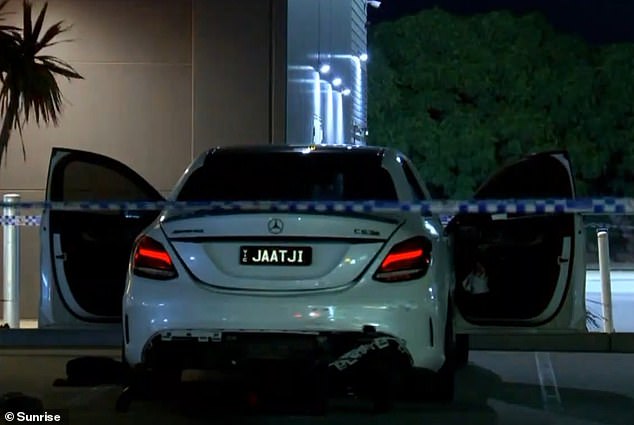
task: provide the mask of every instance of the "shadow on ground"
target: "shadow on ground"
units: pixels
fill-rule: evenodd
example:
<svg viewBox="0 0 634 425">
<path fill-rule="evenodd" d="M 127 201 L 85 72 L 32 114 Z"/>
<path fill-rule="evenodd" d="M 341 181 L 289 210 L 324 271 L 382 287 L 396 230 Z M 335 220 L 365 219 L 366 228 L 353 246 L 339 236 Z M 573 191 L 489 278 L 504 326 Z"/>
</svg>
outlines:
<svg viewBox="0 0 634 425">
<path fill-rule="evenodd" d="M 496 374 L 490 370 L 471 364 L 460 372 L 459 378 L 460 382 L 458 399 L 466 400 L 476 405 L 486 403 L 493 400 L 532 409 L 545 409 L 562 418 L 568 418 L 595 422 L 608 425 L 633 425 L 632 412 L 634 412 L 634 399 L 617 393 L 597 390 L 562 387 L 558 387 L 560 402 L 546 402 L 542 396 L 542 389 L 539 385 L 511 382 L 505 382 Z"/>
<path fill-rule="evenodd" d="M 316 415 L 303 396 L 303 390 L 296 387 L 285 387 L 283 378 L 261 383 L 255 393 L 240 380 L 211 378 L 187 380 L 178 386 L 159 390 L 160 396 L 135 400 L 127 413 L 116 413 L 114 406 L 124 378 L 116 363 L 100 362 L 98 370 L 91 366 L 91 361 L 74 362 L 74 366 L 67 367 L 68 377 L 56 384 L 89 386 L 92 390 L 101 384 L 98 379 L 104 379 L 110 390 L 102 392 L 100 400 L 92 400 L 90 404 L 70 406 L 74 423 L 100 423 L 90 419 L 92 414 L 98 413 L 105 421 L 114 419 L 118 423 L 208 423 L 211 417 L 215 423 L 226 424 L 307 423 L 327 421 L 328 425 L 357 423 L 361 414 L 364 424 L 383 423 L 394 420 L 399 424 L 415 424 L 426 423 L 490 425 L 499 423 L 498 402 L 530 409 L 531 414 L 560 418 L 587 421 L 594 421 L 609 425 L 631 425 L 631 414 L 634 410 L 634 399 L 616 393 L 587 389 L 559 388 L 561 402 L 545 406 L 540 386 L 518 382 L 504 382 L 494 371 L 471 364 L 458 372 L 456 383 L 456 400 L 452 405 L 400 402 L 387 414 L 373 415 L 370 402 L 351 397 L 330 399 L 327 417 Z M 531 423 L 547 423 L 539 420 Z"/>
</svg>

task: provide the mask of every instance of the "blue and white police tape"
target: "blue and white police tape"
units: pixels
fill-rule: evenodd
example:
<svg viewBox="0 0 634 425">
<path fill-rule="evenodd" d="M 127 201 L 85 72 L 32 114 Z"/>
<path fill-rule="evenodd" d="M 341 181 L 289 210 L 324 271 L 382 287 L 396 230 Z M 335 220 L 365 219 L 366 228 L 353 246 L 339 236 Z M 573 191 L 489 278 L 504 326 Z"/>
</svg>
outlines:
<svg viewBox="0 0 634 425">
<path fill-rule="evenodd" d="M 162 210 L 223 212 L 227 211 L 236 212 L 245 211 L 249 212 L 260 211 L 287 212 L 352 212 L 367 213 L 412 212 L 422 214 L 454 215 L 464 213 L 483 213 L 496 214 L 511 213 L 532 214 L 555 213 L 604 214 L 634 214 L 634 198 L 599 198 L 571 199 L 557 198 L 551 199 L 460 200 L 439 200 L 416 202 L 352 201 L 246 201 L 224 202 L 211 201 L 199 202 L 165 201 L 150 202 L 146 201 L 104 201 L 54 202 L 46 201 L 11 203 L 0 202 L 0 206 L 17 210 L 98 211 L 141 211 Z"/>
<path fill-rule="evenodd" d="M 0 216 L 0 226 L 39 226 L 41 223 L 41 215 L 26 215 L 24 216 Z M 609 223 L 586 223 L 584 227 L 594 229 L 598 231 L 601 230 L 620 230 L 622 231 L 627 230 L 631 231 L 634 230 L 634 226 L 630 225 Z M 443 226 L 446 226 L 453 216 L 440 216 L 441 221 Z"/>
<path fill-rule="evenodd" d="M 25 216 L 0 216 L 0 225 L 5 226 L 39 226 L 41 222 L 41 216 L 33 215 L 29 215 Z"/>
</svg>

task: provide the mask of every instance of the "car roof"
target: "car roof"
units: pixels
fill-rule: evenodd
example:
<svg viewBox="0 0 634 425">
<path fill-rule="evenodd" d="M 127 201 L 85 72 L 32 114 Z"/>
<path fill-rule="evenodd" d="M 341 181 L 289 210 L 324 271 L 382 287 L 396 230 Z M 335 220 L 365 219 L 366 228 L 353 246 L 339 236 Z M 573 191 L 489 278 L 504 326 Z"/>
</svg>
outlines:
<svg viewBox="0 0 634 425">
<path fill-rule="evenodd" d="M 232 146 L 222 146 L 213 148 L 207 151 L 206 156 L 210 156 L 227 153 L 282 153 L 307 153 L 307 149 L 309 152 L 332 153 L 337 153 L 350 152 L 345 155 L 364 155 L 373 154 L 377 156 L 383 156 L 387 149 L 383 147 L 373 146 L 347 145 L 281 145 L 254 145 Z"/>
</svg>

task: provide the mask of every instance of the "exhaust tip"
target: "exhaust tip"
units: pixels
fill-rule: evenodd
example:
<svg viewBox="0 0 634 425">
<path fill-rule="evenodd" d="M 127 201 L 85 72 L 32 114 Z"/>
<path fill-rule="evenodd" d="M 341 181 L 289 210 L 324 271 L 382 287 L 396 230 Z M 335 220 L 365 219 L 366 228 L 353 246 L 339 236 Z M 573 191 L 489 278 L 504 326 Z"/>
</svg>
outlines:
<svg viewBox="0 0 634 425">
<path fill-rule="evenodd" d="M 376 333 L 376 327 L 371 325 L 364 325 L 362 329 L 362 332 L 365 334 L 372 334 Z"/>
</svg>

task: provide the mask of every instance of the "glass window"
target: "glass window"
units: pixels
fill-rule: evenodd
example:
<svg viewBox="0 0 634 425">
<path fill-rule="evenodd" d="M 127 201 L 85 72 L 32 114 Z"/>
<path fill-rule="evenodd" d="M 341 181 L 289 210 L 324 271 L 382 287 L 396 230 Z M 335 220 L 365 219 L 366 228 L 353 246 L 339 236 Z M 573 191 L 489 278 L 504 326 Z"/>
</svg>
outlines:
<svg viewBox="0 0 634 425">
<path fill-rule="evenodd" d="M 415 201 L 423 201 L 427 198 L 416 177 L 413 171 L 407 161 L 403 160 L 402 162 L 405 175 L 413 194 Z"/>
<path fill-rule="evenodd" d="M 138 182 L 132 176 L 107 166 L 96 163 L 83 161 L 70 161 L 64 167 L 63 172 L 62 195 L 64 201 L 81 201 L 90 200 L 113 201 L 133 201 L 155 199 L 156 195 L 144 184 L 135 184 Z"/>
<path fill-rule="evenodd" d="M 299 152 L 217 152 L 209 156 L 204 165 L 192 173 L 177 196 L 178 201 L 293 201 L 335 200 L 344 201 L 374 200 L 397 201 L 397 194 L 391 176 L 381 165 L 381 158 L 375 153 L 370 154 L 343 152 L 313 152 L 306 154 Z"/>
<path fill-rule="evenodd" d="M 570 179 L 568 170 L 560 160 L 549 154 L 539 154 L 519 161 L 503 168 L 480 187 L 475 198 L 484 199 L 529 198 L 571 198 L 575 197 L 574 188 Z"/>
</svg>

